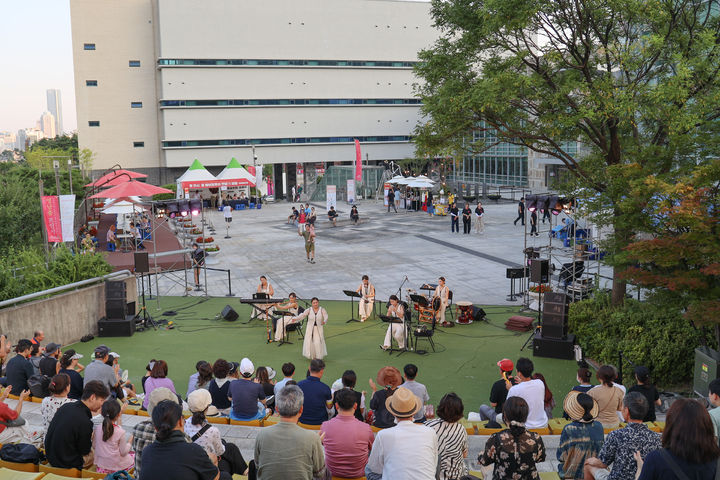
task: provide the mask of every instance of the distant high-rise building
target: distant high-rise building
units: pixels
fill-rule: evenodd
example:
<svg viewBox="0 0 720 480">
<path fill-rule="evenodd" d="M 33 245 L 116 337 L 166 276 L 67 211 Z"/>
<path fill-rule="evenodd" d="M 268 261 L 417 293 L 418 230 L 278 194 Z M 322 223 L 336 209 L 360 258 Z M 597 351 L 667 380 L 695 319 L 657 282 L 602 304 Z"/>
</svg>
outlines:
<svg viewBox="0 0 720 480">
<path fill-rule="evenodd" d="M 24 129 L 20 129 L 17 133 L 16 140 L 16 148 L 20 151 L 25 151 L 26 147 L 27 135 L 26 131 Z"/>
<path fill-rule="evenodd" d="M 43 133 L 46 138 L 54 138 L 57 134 L 56 125 L 56 121 L 54 115 L 46 110 L 41 117 L 40 122 L 41 129 Z"/>
<path fill-rule="evenodd" d="M 26 130 L 27 140 L 27 145 L 28 147 L 37 142 L 43 138 L 44 138 L 43 132 L 38 129 L 28 129 Z"/>
<path fill-rule="evenodd" d="M 47 97 L 47 110 L 55 117 L 55 131 L 56 135 L 63 135 L 62 107 L 61 92 L 59 89 L 49 89 L 46 91 Z"/>
</svg>

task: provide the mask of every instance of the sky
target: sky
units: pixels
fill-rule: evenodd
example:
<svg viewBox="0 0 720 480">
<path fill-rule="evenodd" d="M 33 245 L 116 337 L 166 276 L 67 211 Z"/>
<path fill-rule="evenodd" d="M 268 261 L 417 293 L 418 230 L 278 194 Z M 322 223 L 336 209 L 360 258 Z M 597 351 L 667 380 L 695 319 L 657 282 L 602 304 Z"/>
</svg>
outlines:
<svg viewBox="0 0 720 480">
<path fill-rule="evenodd" d="M 2 26 L 0 30 L 0 44 L 2 51 L 0 59 L 0 131 L 16 131 L 22 128 L 34 127 L 43 112 L 47 110 L 46 89 L 61 89 L 64 131 L 70 132 L 77 127 L 74 89 L 69 0 L 13 0 L 2 3 Z"/>
</svg>

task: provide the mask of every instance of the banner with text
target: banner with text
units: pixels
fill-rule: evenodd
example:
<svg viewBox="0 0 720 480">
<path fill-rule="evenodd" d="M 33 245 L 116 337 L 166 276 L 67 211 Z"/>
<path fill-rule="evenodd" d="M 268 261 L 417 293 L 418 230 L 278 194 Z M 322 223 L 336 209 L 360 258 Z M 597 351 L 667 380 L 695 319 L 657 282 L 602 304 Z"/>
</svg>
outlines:
<svg viewBox="0 0 720 480">
<path fill-rule="evenodd" d="M 347 182 L 347 202 L 351 204 L 355 202 L 355 180 L 353 179 L 348 179 Z"/>
<path fill-rule="evenodd" d="M 326 210 L 329 211 L 331 206 L 337 208 L 336 189 L 336 185 L 326 185 Z"/>
<path fill-rule="evenodd" d="M 355 165 L 355 181 L 362 182 L 362 159 L 360 143 L 358 139 L 355 139 L 356 158 Z"/>
<path fill-rule="evenodd" d="M 42 196 L 42 207 L 43 219 L 47 236 L 47 241 L 51 243 L 58 242 L 62 242 L 62 226 L 61 222 L 59 200 L 57 196 Z"/>
<path fill-rule="evenodd" d="M 72 242 L 74 239 L 74 217 L 75 195 L 60 195 L 59 200 L 59 206 L 61 222 L 62 240 L 64 242 Z"/>
</svg>

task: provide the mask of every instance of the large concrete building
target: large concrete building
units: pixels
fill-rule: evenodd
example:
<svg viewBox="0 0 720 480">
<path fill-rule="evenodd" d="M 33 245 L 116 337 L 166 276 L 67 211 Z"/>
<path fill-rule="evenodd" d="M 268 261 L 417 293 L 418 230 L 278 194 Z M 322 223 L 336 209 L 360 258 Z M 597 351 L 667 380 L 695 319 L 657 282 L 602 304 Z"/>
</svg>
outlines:
<svg viewBox="0 0 720 480">
<path fill-rule="evenodd" d="M 197 158 L 212 171 L 225 166 L 233 156 L 244 164 L 252 164 L 251 145 L 255 145 L 259 164 L 275 164 L 275 174 L 287 174 L 287 189 L 292 184 L 296 165 L 350 161 L 354 158 L 353 139 L 360 139 L 364 160 L 377 161 L 414 157 L 414 146 L 409 139 L 419 119 L 419 100 L 413 95 L 413 67 L 420 49 L 430 46 L 436 37 L 427 3 L 387 0 L 277 0 L 269 2 L 170 0 L 70 0 L 78 125 L 80 147 L 95 151 L 94 169 L 101 171 L 115 164 L 148 173 L 153 181 L 171 182 Z"/>
</svg>

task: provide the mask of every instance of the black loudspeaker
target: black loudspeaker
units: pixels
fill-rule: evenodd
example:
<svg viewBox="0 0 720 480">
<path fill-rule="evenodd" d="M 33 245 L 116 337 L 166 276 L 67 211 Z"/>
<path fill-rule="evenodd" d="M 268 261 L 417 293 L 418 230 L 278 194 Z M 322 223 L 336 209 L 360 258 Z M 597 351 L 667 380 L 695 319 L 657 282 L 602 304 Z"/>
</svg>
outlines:
<svg viewBox="0 0 720 480">
<path fill-rule="evenodd" d="M 568 329 L 569 297 L 563 293 L 548 292 L 544 297 L 542 320 L 542 334 L 543 338 L 563 339 L 567 337 Z"/>
<path fill-rule="evenodd" d="M 115 320 L 119 319 L 123 319 L 129 314 L 127 310 L 127 303 L 125 299 L 106 299 L 106 311 L 105 313 L 107 318 Z"/>
<path fill-rule="evenodd" d="M 225 320 L 230 321 L 235 321 L 237 320 L 239 316 L 235 310 L 229 305 L 226 305 L 226 306 L 222 311 L 221 315 Z"/>
<path fill-rule="evenodd" d="M 120 319 L 111 319 L 103 318 L 99 320 L 98 325 L 99 337 L 109 337 L 132 336 L 135 332 L 135 321 L 134 316 L 130 315 Z"/>
<path fill-rule="evenodd" d="M 134 264 L 136 273 L 149 273 L 149 257 L 148 252 L 134 252 Z"/>
<path fill-rule="evenodd" d="M 473 307 L 473 317 L 474 321 L 482 321 L 486 319 L 486 313 L 483 308 L 477 307 Z"/>
<path fill-rule="evenodd" d="M 511 279 L 516 279 L 523 278 L 523 276 L 528 276 L 529 270 L 522 267 L 512 267 L 506 269 L 506 278 Z"/>
<path fill-rule="evenodd" d="M 574 353 L 575 336 L 571 334 L 564 339 L 558 339 L 543 337 L 540 333 L 536 333 L 533 339 L 533 356 L 572 360 L 575 358 Z"/>
<path fill-rule="evenodd" d="M 115 281 L 107 280 L 105 283 L 105 293 L 106 299 L 119 299 L 126 300 L 127 296 L 127 289 L 125 281 Z"/>
<path fill-rule="evenodd" d="M 531 282 L 536 283 L 547 283 L 549 279 L 549 261 L 546 259 L 532 259 L 530 267 L 530 276 Z"/>
</svg>

